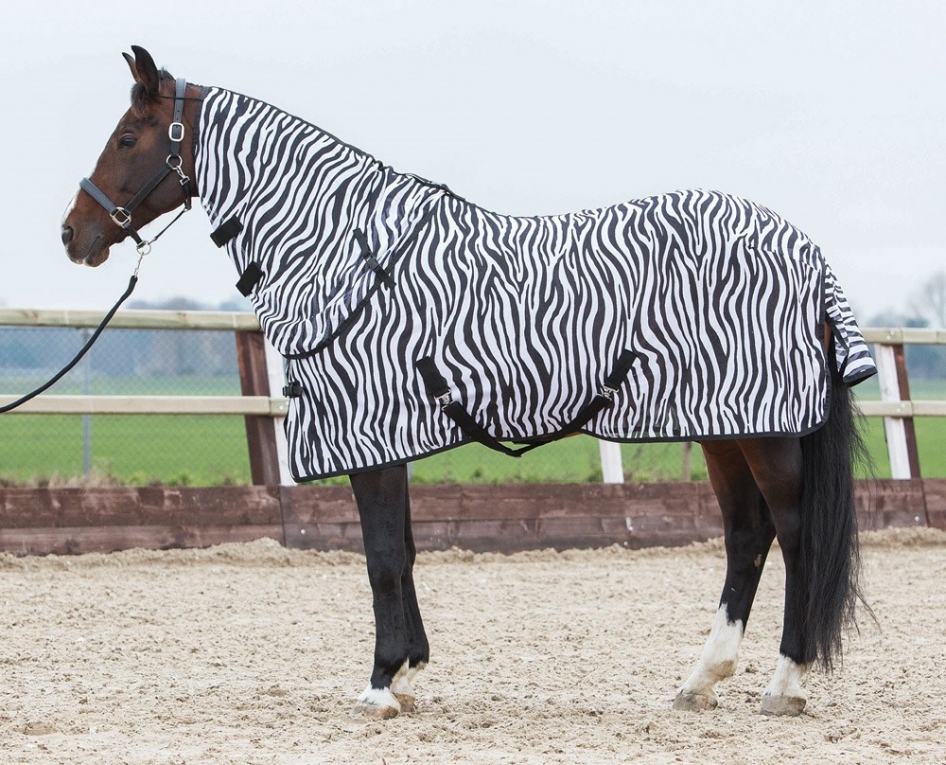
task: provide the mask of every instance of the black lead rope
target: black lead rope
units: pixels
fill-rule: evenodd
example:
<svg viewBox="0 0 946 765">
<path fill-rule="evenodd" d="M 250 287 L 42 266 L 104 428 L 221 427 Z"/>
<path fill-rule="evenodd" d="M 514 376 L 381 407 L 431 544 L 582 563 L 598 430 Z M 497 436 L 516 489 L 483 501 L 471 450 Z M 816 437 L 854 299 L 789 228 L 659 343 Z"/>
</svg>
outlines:
<svg viewBox="0 0 946 765">
<path fill-rule="evenodd" d="M 132 293 L 138 280 L 137 271 L 131 277 L 127 288 L 124 293 L 103 319 L 86 343 L 72 360 L 49 380 L 34 390 L 15 401 L 0 408 L 0 414 L 8 412 L 31 400 L 51 387 L 70 371 L 85 355 L 111 320 L 119 308 Z"/>
</svg>

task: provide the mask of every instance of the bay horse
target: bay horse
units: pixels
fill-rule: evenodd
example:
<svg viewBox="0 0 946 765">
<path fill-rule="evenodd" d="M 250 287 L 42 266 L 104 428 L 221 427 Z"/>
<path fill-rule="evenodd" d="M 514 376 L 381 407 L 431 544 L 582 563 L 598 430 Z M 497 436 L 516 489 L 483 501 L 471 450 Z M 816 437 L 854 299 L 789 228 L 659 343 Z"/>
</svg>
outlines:
<svg viewBox="0 0 946 765">
<path fill-rule="evenodd" d="M 674 698 L 675 709 L 700 711 L 718 706 L 714 685 L 733 674 L 740 645 L 767 556 L 777 538 L 786 570 L 783 631 L 775 670 L 762 698 L 761 712 L 774 715 L 799 715 L 807 704 L 803 678 L 814 663 L 830 669 L 841 653 L 843 631 L 851 624 L 859 597 L 859 559 L 851 467 L 860 447 L 848 387 L 859 379 L 845 379 L 833 359 L 845 319 L 828 310 L 813 320 L 827 414 L 814 427 L 785 432 L 684 439 L 700 441 L 712 485 L 723 515 L 727 569 L 717 613 L 699 662 Z M 134 56 L 124 54 L 134 80 L 132 104 L 119 121 L 89 178 L 84 179 L 61 225 L 61 237 L 70 260 L 96 268 L 108 258 L 110 247 L 129 237 L 148 249 L 138 230 L 160 216 L 207 194 L 197 160 L 199 128 L 208 90 L 159 71 L 148 51 L 133 45 Z M 357 708 L 371 717 L 387 718 L 415 708 L 414 675 L 428 663 L 429 647 L 415 590 L 413 571 L 416 549 L 412 536 L 406 459 L 355 466 L 348 471 L 360 517 L 376 625 L 373 671 Z M 243 126 L 236 160 L 215 171 L 242 175 L 264 150 L 252 126 Z M 380 266 L 363 231 L 355 231 L 366 266 L 383 282 L 390 282 L 395 264 Z M 238 235 L 243 224 L 236 218 L 223 221 L 213 235 L 226 241 Z M 261 278 L 255 263 L 241 265 L 241 283 L 251 291 Z M 248 102 L 237 99 L 229 108 L 243 116 Z M 613 398 L 621 381 L 603 391 L 600 398 Z M 279 117 L 265 128 L 279 139 Z M 440 187 L 428 183 L 419 190 L 433 195 Z M 868 356 L 861 359 L 867 377 L 873 367 Z M 745 404 L 747 410 L 766 405 L 762 399 Z M 783 353 L 794 358 L 799 349 L 787 347 Z M 740 348 L 728 349 L 736 364 Z M 489 439 L 482 429 L 472 438 Z"/>
</svg>

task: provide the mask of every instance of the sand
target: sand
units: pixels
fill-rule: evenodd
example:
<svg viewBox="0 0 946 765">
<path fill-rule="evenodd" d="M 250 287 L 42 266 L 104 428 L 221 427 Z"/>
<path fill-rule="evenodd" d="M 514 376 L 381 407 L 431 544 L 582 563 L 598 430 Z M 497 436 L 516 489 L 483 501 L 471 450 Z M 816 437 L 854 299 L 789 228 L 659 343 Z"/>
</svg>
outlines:
<svg viewBox="0 0 946 765">
<path fill-rule="evenodd" d="M 946 534 L 925 529 L 867 534 L 863 541 L 866 591 L 878 623 L 866 618 L 846 642 L 844 665 L 832 676 L 810 675 L 808 709 L 796 719 L 759 716 L 759 700 L 777 659 L 783 578 L 779 556 L 769 559 L 736 676 L 719 686 L 720 708 L 699 714 L 671 710 L 675 691 L 696 660 L 713 619 L 725 564 L 719 541 L 678 549 L 541 552 L 504 556 L 456 551 L 422 554 L 418 563 L 419 594 L 432 644 L 432 662 L 416 683 L 418 710 L 383 723 L 353 717 L 353 702 L 368 680 L 373 642 L 370 594 L 362 558 L 353 554 L 288 551 L 266 540 L 197 551 L 140 551 L 71 557 L 19 558 L 0 554 L 0 595 L 4 614 L 0 652 L 0 763 L 387 763 L 743 763 L 800 761 L 822 763 L 946 763 Z"/>
</svg>

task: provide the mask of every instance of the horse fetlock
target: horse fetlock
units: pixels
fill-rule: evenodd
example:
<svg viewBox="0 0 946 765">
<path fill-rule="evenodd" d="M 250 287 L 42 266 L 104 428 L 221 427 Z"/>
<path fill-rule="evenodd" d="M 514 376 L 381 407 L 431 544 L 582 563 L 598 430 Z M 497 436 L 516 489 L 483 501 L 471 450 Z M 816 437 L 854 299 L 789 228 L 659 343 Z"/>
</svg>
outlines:
<svg viewBox="0 0 946 765">
<path fill-rule="evenodd" d="M 404 665 L 399 671 L 392 682 L 391 689 L 392 693 L 399 703 L 402 712 L 409 713 L 414 711 L 415 705 L 415 694 L 410 681 L 422 667 L 422 664 L 411 668 L 406 661 Z"/>
</svg>

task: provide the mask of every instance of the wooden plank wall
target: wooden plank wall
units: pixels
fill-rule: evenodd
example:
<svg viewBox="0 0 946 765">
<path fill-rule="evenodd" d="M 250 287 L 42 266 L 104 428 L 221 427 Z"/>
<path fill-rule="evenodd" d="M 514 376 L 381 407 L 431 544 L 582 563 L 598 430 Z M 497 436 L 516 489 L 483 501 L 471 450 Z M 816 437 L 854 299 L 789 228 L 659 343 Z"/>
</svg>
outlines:
<svg viewBox="0 0 946 765">
<path fill-rule="evenodd" d="M 348 486 L 294 486 L 290 487 L 142 488 L 47 489 L 0 488 L 0 550 L 18 555 L 105 552 L 137 547 L 156 549 L 197 547 L 269 537 L 294 548 L 362 550 L 358 515 Z M 601 547 L 619 543 L 632 548 L 681 545 L 722 535 L 719 508 L 707 482 L 632 484 L 596 484 L 417 485 L 411 488 L 414 535 L 420 550 L 446 549 L 455 546 L 476 551 L 512 551 L 546 548 Z M 861 529 L 920 526 L 946 529 L 946 479 L 859 482 L 858 509 Z"/>
</svg>

